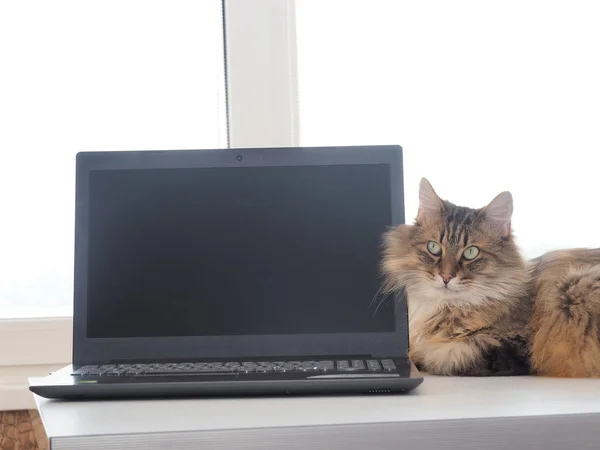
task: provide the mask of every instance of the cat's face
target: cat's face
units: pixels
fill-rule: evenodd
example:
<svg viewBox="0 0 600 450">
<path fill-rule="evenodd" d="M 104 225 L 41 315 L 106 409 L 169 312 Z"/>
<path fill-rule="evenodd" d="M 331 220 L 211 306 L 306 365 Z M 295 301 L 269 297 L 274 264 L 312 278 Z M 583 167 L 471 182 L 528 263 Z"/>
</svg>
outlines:
<svg viewBox="0 0 600 450">
<path fill-rule="evenodd" d="M 426 179 L 421 181 L 419 211 L 414 225 L 402 225 L 386 235 L 385 252 L 383 267 L 390 289 L 407 288 L 411 302 L 432 299 L 457 306 L 475 304 L 509 296 L 517 285 L 522 285 L 525 274 L 524 264 L 514 243 L 510 226 L 512 211 L 512 196 L 507 192 L 500 194 L 486 208 L 474 209 L 458 206 L 439 198 Z"/>
</svg>

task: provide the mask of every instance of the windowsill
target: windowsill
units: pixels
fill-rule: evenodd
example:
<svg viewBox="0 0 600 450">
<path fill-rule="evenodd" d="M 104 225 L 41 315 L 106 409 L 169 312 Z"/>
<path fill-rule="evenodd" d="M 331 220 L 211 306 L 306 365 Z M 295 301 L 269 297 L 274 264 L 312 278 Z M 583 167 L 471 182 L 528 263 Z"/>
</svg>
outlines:
<svg viewBox="0 0 600 450">
<path fill-rule="evenodd" d="M 0 318 L 0 323 L 8 321 L 25 322 L 56 319 L 65 319 L 72 318 L 72 306 L 65 306 L 63 307 L 42 308 L 38 307 L 25 308 L 23 307 L 7 309 L 5 307 Z"/>
<path fill-rule="evenodd" d="M 71 363 L 72 343 L 72 318 L 66 317 L 60 318 L 12 319 L 0 319 L 0 410 L 29 409 L 34 407 L 33 398 L 28 389 L 28 378 L 34 376 L 45 376 L 50 372 Z"/>
<path fill-rule="evenodd" d="M 67 364 L 48 364 L 44 365 L 3 366 L 0 366 L 0 411 L 34 409 L 35 405 L 34 398 L 29 390 L 27 381 L 29 377 L 36 376 L 42 377 L 47 375 L 51 372 L 65 366 Z"/>
</svg>

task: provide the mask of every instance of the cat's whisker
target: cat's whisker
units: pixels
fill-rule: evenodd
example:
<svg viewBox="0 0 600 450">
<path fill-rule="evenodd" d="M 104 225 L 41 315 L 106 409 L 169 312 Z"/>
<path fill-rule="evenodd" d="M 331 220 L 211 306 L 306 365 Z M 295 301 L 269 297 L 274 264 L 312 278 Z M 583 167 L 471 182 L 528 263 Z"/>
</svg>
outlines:
<svg viewBox="0 0 600 450">
<path fill-rule="evenodd" d="M 388 297 L 392 293 L 388 292 L 381 298 L 373 314 L 373 318 L 376 315 L 379 309 L 383 304 Z"/>
<path fill-rule="evenodd" d="M 384 284 L 380 285 L 380 286 L 370 302 L 367 308 L 367 310 L 371 308 L 381 293 L 384 288 Z"/>
</svg>

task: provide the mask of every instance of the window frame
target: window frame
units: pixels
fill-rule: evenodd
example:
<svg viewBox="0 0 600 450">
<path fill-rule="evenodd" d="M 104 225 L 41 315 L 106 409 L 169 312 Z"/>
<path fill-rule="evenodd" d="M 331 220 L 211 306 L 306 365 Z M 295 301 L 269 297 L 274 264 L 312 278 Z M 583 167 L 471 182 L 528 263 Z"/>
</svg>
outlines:
<svg viewBox="0 0 600 450">
<path fill-rule="evenodd" d="M 299 118 L 295 13 L 295 0 L 222 0 L 223 18 L 228 148 L 274 147 L 299 146 Z M 36 407 L 28 388 L 28 377 L 46 376 L 51 371 L 70 364 L 72 359 L 72 316 L 43 318 L 0 319 L 0 410 L 30 409 Z"/>
</svg>

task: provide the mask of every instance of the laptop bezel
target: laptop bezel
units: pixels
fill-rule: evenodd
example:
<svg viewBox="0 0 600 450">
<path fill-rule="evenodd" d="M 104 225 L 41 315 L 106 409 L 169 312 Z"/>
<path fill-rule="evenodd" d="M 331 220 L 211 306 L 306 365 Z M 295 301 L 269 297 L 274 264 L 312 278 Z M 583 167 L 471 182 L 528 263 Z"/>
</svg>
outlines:
<svg viewBox="0 0 600 450">
<path fill-rule="evenodd" d="M 272 335 L 140 337 L 136 338 L 87 338 L 87 292 L 89 193 L 89 175 L 92 170 L 106 170 L 181 168 L 298 166 L 315 165 L 382 164 L 389 165 L 390 177 L 392 226 L 405 223 L 404 214 L 403 171 L 402 149 L 399 145 L 378 146 L 275 148 L 99 152 L 82 152 L 77 155 L 76 162 L 75 260 L 74 277 L 73 365 L 149 360 L 168 361 L 210 359 L 342 355 L 406 356 L 408 348 L 408 324 L 406 298 L 402 294 L 395 299 L 395 332 L 373 333 Z"/>
</svg>

